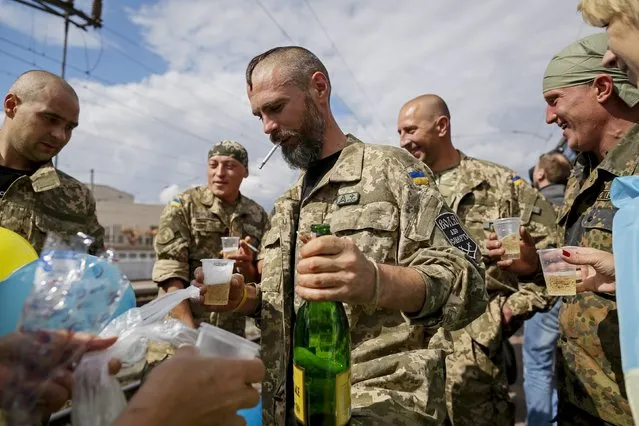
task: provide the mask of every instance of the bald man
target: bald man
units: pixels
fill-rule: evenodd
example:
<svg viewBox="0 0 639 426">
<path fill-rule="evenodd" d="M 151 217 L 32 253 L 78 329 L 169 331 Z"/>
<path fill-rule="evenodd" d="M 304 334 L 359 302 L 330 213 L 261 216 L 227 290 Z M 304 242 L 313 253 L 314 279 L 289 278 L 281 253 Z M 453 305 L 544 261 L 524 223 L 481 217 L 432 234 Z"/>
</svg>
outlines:
<svg viewBox="0 0 639 426">
<path fill-rule="evenodd" d="M 400 145 L 431 168 L 440 191 L 453 211 L 457 214 L 476 240 L 485 240 L 491 227 L 491 221 L 498 218 L 521 217 L 522 224 L 530 229 L 538 247 L 545 247 L 555 240 L 555 214 L 551 205 L 536 191 L 513 171 L 501 165 L 469 157 L 454 148 L 451 137 L 451 115 L 445 101 L 437 95 L 423 95 L 408 101 L 400 110 L 398 121 Z M 465 328 L 453 332 L 454 352 L 446 359 L 446 395 L 449 420 L 456 425 L 512 425 L 514 421 L 514 407 L 509 397 L 506 363 L 507 338 L 521 326 L 522 322 L 536 311 L 548 308 L 550 303 L 542 294 L 541 288 L 531 284 L 519 284 L 516 275 L 502 272 L 493 262 L 487 262 L 485 279 L 490 301 L 485 313 Z"/>
<path fill-rule="evenodd" d="M 12 230 L 27 239 L 39 254 L 43 247 L 47 234 L 51 233 L 67 238 L 81 231 L 94 239 L 89 252 L 94 253 L 102 249 L 104 232 L 96 217 L 95 201 L 88 187 L 70 176 L 54 168 L 51 159 L 61 151 L 70 140 L 73 129 L 78 125 L 79 101 L 74 89 L 60 77 L 45 71 L 35 70 L 23 73 L 14 83 L 3 100 L 5 118 L 0 129 L 0 226 Z"/>
</svg>

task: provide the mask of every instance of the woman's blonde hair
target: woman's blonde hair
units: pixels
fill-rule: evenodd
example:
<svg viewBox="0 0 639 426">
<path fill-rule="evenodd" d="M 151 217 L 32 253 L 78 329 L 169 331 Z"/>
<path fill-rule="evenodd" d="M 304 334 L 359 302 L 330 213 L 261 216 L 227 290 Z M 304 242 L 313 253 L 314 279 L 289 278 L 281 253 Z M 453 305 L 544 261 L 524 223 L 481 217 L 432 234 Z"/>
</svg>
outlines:
<svg viewBox="0 0 639 426">
<path fill-rule="evenodd" d="M 627 23 L 639 28 L 639 1 L 635 0 L 580 0 L 578 7 L 578 11 L 582 13 L 585 21 L 594 26 L 599 27 L 607 27 L 613 19 L 620 19 Z"/>
</svg>

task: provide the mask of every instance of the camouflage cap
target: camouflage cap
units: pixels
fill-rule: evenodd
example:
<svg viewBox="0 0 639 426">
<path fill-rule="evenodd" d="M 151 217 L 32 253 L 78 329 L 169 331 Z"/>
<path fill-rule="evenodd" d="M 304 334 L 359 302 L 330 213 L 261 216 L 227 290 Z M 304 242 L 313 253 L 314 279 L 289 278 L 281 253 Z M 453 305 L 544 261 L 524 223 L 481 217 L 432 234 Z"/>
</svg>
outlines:
<svg viewBox="0 0 639 426">
<path fill-rule="evenodd" d="M 248 169 L 248 154 L 245 148 L 239 143 L 235 141 L 229 140 L 223 140 L 215 145 L 210 149 L 208 154 L 208 158 L 218 155 L 223 156 L 227 156 L 233 158 L 242 164 L 246 168 Z"/>
</svg>

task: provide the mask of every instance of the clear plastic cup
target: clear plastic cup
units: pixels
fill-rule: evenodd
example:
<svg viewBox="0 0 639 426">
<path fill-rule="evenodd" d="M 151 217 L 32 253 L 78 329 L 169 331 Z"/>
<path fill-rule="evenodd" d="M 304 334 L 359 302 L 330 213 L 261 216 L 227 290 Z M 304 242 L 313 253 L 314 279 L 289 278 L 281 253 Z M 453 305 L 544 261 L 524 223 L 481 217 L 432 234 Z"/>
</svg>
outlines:
<svg viewBox="0 0 639 426">
<path fill-rule="evenodd" d="M 239 248 L 239 243 L 240 237 L 222 237 L 222 252 L 226 255 L 237 255 Z"/>
<path fill-rule="evenodd" d="M 206 356 L 239 359 L 253 359 L 258 357 L 260 348 L 258 344 L 229 332 L 206 323 L 201 323 L 199 330 L 199 335 L 196 344 L 202 356 Z M 262 423 L 262 404 L 261 397 L 259 403 L 253 408 L 239 410 L 237 413 L 245 419 L 247 426 L 260 426 Z M 252 385 L 259 391 L 261 391 L 261 384 Z"/>
<path fill-rule="evenodd" d="M 253 359 L 259 356 L 260 345 L 222 329 L 206 323 L 201 323 L 199 330 L 199 335 L 195 346 L 199 348 L 200 355 L 226 358 L 243 359 Z"/>
<path fill-rule="evenodd" d="M 224 305 L 228 303 L 229 297 L 232 274 L 235 261 L 226 259 L 201 259 L 204 278 L 204 284 L 206 291 L 204 295 L 204 305 Z"/>
<path fill-rule="evenodd" d="M 568 296 L 576 294 L 577 266 L 568 263 L 562 260 L 562 248 L 537 250 L 540 260 L 546 284 L 548 295 L 555 296 Z"/>
<path fill-rule="evenodd" d="M 520 218 L 516 217 L 512 217 L 508 218 L 504 218 L 493 220 L 493 227 L 498 239 L 501 243 L 506 253 L 502 256 L 502 260 L 511 259 L 519 259 L 520 255 L 519 233 L 520 223 Z"/>
</svg>

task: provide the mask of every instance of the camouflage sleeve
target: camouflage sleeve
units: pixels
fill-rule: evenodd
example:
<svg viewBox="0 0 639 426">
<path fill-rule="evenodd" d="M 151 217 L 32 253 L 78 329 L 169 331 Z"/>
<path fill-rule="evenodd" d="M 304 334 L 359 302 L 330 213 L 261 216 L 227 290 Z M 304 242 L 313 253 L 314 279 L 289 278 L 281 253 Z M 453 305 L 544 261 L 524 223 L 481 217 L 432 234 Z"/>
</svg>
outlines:
<svg viewBox="0 0 639 426">
<path fill-rule="evenodd" d="M 557 246 L 557 219 L 554 207 L 535 189 L 527 183 L 523 182 L 517 186 L 518 192 L 517 194 L 521 212 L 521 219 L 522 223 L 530 233 L 534 240 L 536 248 L 540 249 Z"/>
<path fill-rule="evenodd" d="M 104 240 L 105 230 L 100 224 L 97 217 L 96 208 L 96 204 L 95 200 L 92 195 L 89 195 L 88 224 L 88 233 L 94 240 L 89 250 L 89 253 L 94 255 L 104 250 Z"/>
<path fill-rule="evenodd" d="M 154 241 L 154 246 L 157 257 L 152 273 L 152 280 L 157 283 L 161 283 L 172 278 L 178 278 L 183 280 L 187 284 L 190 282 L 189 255 L 190 228 L 187 219 L 186 213 L 184 209 L 184 201 L 180 198 L 174 198 L 165 208 L 161 216 L 157 234 Z"/>
<path fill-rule="evenodd" d="M 515 184 L 517 191 L 517 198 L 520 207 L 522 224 L 527 228 L 534 240 L 537 249 L 556 246 L 557 236 L 556 214 L 552 205 L 536 190 L 524 181 Z M 521 278 L 518 291 L 510 295 L 506 301 L 506 305 L 510 308 L 514 316 L 528 316 L 534 312 L 546 310 L 553 306 L 556 297 L 546 295 L 545 288 L 528 279 Z"/>
<path fill-rule="evenodd" d="M 508 297 L 505 303 L 511 310 L 514 317 L 528 317 L 537 312 L 541 311 L 545 311 L 549 309 L 553 306 L 556 297 L 547 296 L 543 287 L 537 285 L 533 283 L 523 283 L 519 285 L 519 290 Z"/>
<path fill-rule="evenodd" d="M 413 268 L 422 274 L 426 290 L 425 302 L 419 313 L 404 315 L 410 322 L 422 324 L 430 328 L 444 327 L 448 329 L 458 329 L 467 325 L 485 310 L 488 298 L 484 282 L 484 269 L 478 244 L 470 235 L 457 216 L 449 210 L 443 198 L 430 178 L 431 174 L 427 167 L 418 162 L 393 164 L 393 158 L 386 175 L 390 190 L 395 192 L 399 209 L 401 229 L 397 259 L 400 266 Z"/>
</svg>

